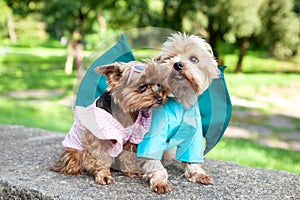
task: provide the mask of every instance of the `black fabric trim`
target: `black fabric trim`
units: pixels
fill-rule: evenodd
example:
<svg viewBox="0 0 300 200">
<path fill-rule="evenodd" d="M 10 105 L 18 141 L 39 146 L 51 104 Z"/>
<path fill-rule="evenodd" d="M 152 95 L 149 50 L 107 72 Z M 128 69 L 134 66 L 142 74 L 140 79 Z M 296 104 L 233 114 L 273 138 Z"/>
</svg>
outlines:
<svg viewBox="0 0 300 200">
<path fill-rule="evenodd" d="M 101 108 L 105 110 L 111 114 L 112 114 L 111 105 L 111 94 L 107 91 L 97 99 L 96 103 L 96 107 L 97 107 Z"/>
</svg>

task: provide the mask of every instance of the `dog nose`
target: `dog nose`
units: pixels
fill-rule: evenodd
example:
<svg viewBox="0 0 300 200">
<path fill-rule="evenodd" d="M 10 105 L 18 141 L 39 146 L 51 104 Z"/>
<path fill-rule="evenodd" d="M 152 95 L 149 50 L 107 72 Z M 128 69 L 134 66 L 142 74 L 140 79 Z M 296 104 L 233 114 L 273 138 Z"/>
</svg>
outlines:
<svg viewBox="0 0 300 200">
<path fill-rule="evenodd" d="M 162 104 L 163 100 L 163 98 L 161 97 L 156 97 L 156 100 L 157 104 Z"/>
<path fill-rule="evenodd" d="M 173 68 L 178 71 L 183 69 L 184 65 L 182 62 L 176 62 L 175 64 L 174 62 Z"/>
</svg>

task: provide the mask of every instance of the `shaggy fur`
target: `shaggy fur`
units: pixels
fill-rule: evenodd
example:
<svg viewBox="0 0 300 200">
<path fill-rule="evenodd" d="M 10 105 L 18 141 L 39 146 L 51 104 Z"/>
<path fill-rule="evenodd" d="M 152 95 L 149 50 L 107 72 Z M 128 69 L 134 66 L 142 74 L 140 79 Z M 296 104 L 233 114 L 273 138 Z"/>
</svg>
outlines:
<svg viewBox="0 0 300 200">
<path fill-rule="evenodd" d="M 115 63 L 108 65 L 95 68 L 95 71 L 100 74 L 104 74 L 107 78 L 107 82 L 109 85 L 108 90 L 111 95 L 112 101 L 109 103 L 103 103 L 109 98 L 107 95 L 97 101 L 96 106 L 103 107 L 108 111 L 125 127 L 132 125 L 136 119 L 139 110 L 144 109 L 148 109 L 162 104 L 166 102 L 168 92 L 165 87 L 161 86 L 158 78 L 159 71 L 158 64 L 153 61 L 148 61 L 146 71 L 136 76 L 129 80 L 128 81 L 132 65 L 141 64 L 133 61 L 128 63 Z M 70 148 L 64 148 L 63 152 L 60 158 L 50 169 L 54 171 L 66 174 L 81 175 L 85 169 L 86 170 L 95 176 L 96 183 L 104 185 L 114 183 L 114 179 L 111 175 L 110 168 L 115 161 L 119 163 L 119 169 L 125 173 L 125 175 L 132 177 L 136 177 L 141 175 L 141 171 L 138 164 L 135 152 L 136 152 L 136 145 L 128 142 L 124 145 L 122 153 L 118 156 L 117 161 L 108 154 L 108 149 L 117 141 L 111 140 L 101 140 L 94 136 L 90 131 L 86 130 L 83 136 L 82 141 L 84 150 L 82 151 Z"/>
<path fill-rule="evenodd" d="M 196 103 L 197 103 L 198 97 L 200 95 L 208 88 L 212 80 L 219 77 L 220 73 L 210 45 L 201 38 L 194 35 L 189 36 L 185 34 L 178 33 L 171 35 L 163 45 L 160 57 L 157 59 L 161 66 L 166 79 L 164 83 L 171 91 L 173 96 L 187 109 Z M 166 193 L 171 191 L 171 187 L 169 186 L 167 181 L 168 175 L 160 160 L 144 160 L 141 165 L 145 178 L 149 181 L 151 189 L 159 194 Z M 192 182 L 206 184 L 212 184 L 213 180 L 211 176 L 207 175 L 203 169 L 201 164 L 197 163 L 183 163 L 185 170 L 185 177 Z M 163 159 L 168 160 L 173 160 L 168 156 L 173 154 L 172 158 L 175 158 L 175 153 L 166 152 Z"/>
<path fill-rule="evenodd" d="M 178 101 L 187 108 L 189 108 L 197 102 L 198 96 L 202 94 L 209 86 L 212 80 L 218 78 L 220 74 L 217 62 L 214 57 L 213 52 L 209 44 L 204 41 L 206 40 L 194 35 L 189 36 L 185 34 L 177 33 L 171 36 L 163 45 L 161 54 L 158 60 L 164 68 L 166 74 L 168 74 L 165 84 L 169 87 L 171 91 Z"/>
</svg>

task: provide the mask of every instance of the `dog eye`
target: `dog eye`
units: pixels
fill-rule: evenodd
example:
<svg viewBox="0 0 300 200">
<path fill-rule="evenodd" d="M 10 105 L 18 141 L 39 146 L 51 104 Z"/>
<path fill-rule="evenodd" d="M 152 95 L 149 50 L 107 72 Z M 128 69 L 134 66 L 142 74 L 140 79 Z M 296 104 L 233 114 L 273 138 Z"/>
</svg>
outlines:
<svg viewBox="0 0 300 200">
<path fill-rule="evenodd" d="M 143 83 L 141 84 L 136 88 L 142 93 L 145 92 L 147 88 L 147 84 Z"/>
<path fill-rule="evenodd" d="M 199 61 L 197 57 L 193 56 L 192 56 L 188 59 L 193 63 L 198 63 Z"/>
</svg>

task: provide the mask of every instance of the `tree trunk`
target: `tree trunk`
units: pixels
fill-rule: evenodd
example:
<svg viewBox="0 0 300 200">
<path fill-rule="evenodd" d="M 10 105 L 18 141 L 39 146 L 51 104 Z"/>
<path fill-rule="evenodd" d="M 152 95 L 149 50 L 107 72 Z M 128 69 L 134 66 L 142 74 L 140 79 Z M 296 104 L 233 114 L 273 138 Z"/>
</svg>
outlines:
<svg viewBox="0 0 300 200">
<path fill-rule="evenodd" d="M 73 69 L 74 55 L 74 41 L 72 40 L 68 42 L 67 49 L 67 58 L 65 64 L 65 73 L 69 75 L 71 74 Z"/>
<path fill-rule="evenodd" d="M 17 42 L 17 38 L 14 25 L 12 14 L 9 14 L 7 18 L 7 23 L 9 35 L 10 39 L 13 44 L 16 44 Z"/>
<path fill-rule="evenodd" d="M 214 17 L 209 17 L 208 29 L 209 35 L 208 41 L 211 46 L 213 51 L 214 51 L 214 56 L 216 57 L 218 64 L 218 66 L 222 66 L 223 65 L 223 61 L 222 57 L 218 54 L 217 49 L 217 42 L 219 34 L 217 29 L 216 31 L 214 28 L 214 25 L 215 21 Z"/>
<path fill-rule="evenodd" d="M 270 57 L 274 57 L 275 46 L 275 42 L 273 42 L 269 45 L 268 56 Z"/>
<path fill-rule="evenodd" d="M 76 41 L 75 46 L 75 60 L 76 70 L 78 71 L 81 66 L 83 62 L 83 45 L 81 41 Z"/>
<path fill-rule="evenodd" d="M 240 49 L 239 56 L 235 72 L 237 73 L 241 73 L 242 71 L 242 62 L 245 55 L 248 47 L 249 47 L 249 39 L 250 38 L 247 37 L 243 38 L 243 39 Z"/>
<path fill-rule="evenodd" d="M 75 58 L 75 64 L 77 72 L 81 66 L 83 62 L 83 45 L 82 40 L 83 42 L 83 36 L 78 30 L 74 30 L 72 34 L 72 37 L 70 41 L 67 46 L 67 57 L 65 65 L 65 73 L 67 74 L 71 74 L 73 70 L 73 66 L 74 60 Z"/>
<path fill-rule="evenodd" d="M 97 14 L 97 18 L 100 28 L 100 30 L 101 34 L 105 34 L 107 30 L 106 22 L 103 16 L 102 17 L 102 13 L 101 10 L 98 10 Z"/>
<path fill-rule="evenodd" d="M 208 41 L 212 48 L 212 49 L 216 49 L 217 47 L 217 31 L 214 30 L 214 21 L 215 21 L 213 17 L 209 17 L 209 21 L 208 26 L 209 37 Z"/>
</svg>

